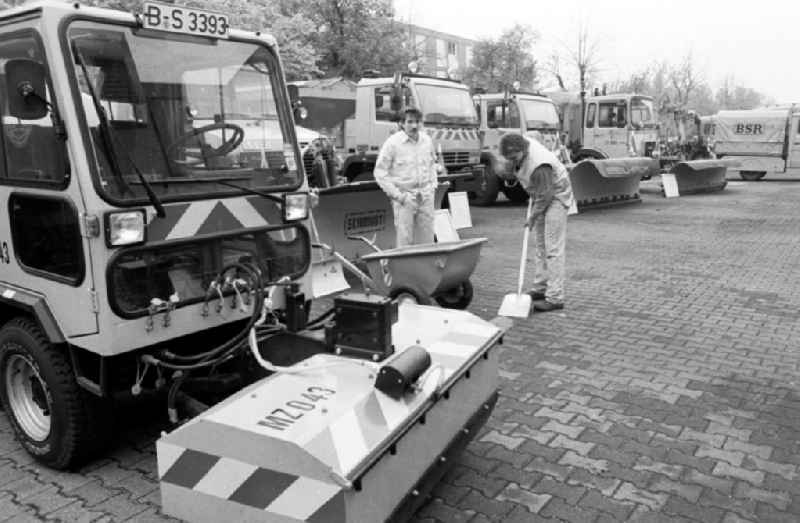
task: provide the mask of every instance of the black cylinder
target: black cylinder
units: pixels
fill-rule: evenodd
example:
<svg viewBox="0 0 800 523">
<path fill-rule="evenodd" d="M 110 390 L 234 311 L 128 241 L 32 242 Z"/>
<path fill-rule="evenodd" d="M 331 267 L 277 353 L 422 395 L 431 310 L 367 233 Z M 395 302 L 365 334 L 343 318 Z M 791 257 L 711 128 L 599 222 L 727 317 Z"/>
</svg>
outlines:
<svg viewBox="0 0 800 523">
<path fill-rule="evenodd" d="M 431 365 L 431 358 L 426 349 L 417 345 L 412 345 L 395 357 L 387 364 L 381 367 L 376 378 L 375 388 L 396 399 L 402 397 Z"/>
</svg>

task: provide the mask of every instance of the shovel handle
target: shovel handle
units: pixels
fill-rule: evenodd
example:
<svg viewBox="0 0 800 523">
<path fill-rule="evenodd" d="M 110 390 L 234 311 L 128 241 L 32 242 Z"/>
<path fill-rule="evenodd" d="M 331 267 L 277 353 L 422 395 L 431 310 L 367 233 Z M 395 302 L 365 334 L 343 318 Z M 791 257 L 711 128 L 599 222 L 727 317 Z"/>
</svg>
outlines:
<svg viewBox="0 0 800 523">
<path fill-rule="evenodd" d="M 530 228 L 528 224 L 532 210 L 533 198 L 529 196 L 524 230 L 522 251 L 521 255 L 518 282 L 518 295 L 522 294 L 527 257 Z"/>
</svg>

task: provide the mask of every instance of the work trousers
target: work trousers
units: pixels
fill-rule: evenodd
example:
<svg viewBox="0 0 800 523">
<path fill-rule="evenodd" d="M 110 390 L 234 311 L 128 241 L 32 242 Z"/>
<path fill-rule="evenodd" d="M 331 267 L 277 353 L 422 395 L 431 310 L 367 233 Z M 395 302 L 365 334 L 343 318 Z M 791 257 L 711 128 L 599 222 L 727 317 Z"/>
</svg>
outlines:
<svg viewBox="0 0 800 523">
<path fill-rule="evenodd" d="M 396 201 L 392 201 L 396 234 L 396 246 L 400 247 L 415 244 L 434 243 L 434 191 L 427 193 L 420 193 L 416 192 L 410 193 L 413 197 L 407 204 L 403 205 Z"/>
<path fill-rule="evenodd" d="M 559 200 L 553 200 L 543 215 L 535 221 L 532 232 L 534 239 L 534 275 L 532 291 L 545 293 L 546 300 L 552 303 L 564 303 L 564 297 L 566 226 L 568 209 Z"/>
</svg>

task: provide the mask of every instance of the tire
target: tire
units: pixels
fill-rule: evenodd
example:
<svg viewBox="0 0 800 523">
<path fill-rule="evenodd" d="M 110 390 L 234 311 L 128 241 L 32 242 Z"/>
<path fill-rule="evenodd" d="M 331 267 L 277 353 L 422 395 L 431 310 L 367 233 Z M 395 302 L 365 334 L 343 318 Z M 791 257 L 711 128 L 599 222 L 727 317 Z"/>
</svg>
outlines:
<svg viewBox="0 0 800 523">
<path fill-rule="evenodd" d="M 528 192 L 524 189 L 520 183 L 515 183 L 514 185 L 510 186 L 503 184 L 502 189 L 503 194 L 511 201 L 515 203 L 520 203 L 528 201 L 529 196 Z"/>
<path fill-rule="evenodd" d="M 474 291 L 471 281 L 467 280 L 460 283 L 457 287 L 435 297 L 437 303 L 443 308 L 458 309 L 462 310 L 467 308 L 473 299 Z"/>
<path fill-rule="evenodd" d="M 750 181 L 757 181 L 763 178 L 766 174 L 766 172 L 760 171 L 740 171 L 740 176 L 743 180 Z"/>
<path fill-rule="evenodd" d="M 474 193 L 471 193 L 471 202 L 477 206 L 488 206 L 494 204 L 497 198 L 500 189 L 501 181 L 495 173 L 490 162 L 484 163 L 483 179 L 475 180 L 478 182 Z"/>
<path fill-rule="evenodd" d="M 429 296 L 409 287 L 402 287 L 400 288 L 392 289 L 389 295 L 390 299 L 397 300 L 399 304 L 405 300 L 412 301 L 417 304 L 422 305 L 431 305 L 433 301 L 430 296 Z"/>
<path fill-rule="evenodd" d="M 20 443 L 37 460 L 54 469 L 71 469 L 81 464 L 104 446 L 110 433 L 111 419 L 99 419 L 100 411 L 97 399 L 90 396 L 77 385 L 67 354 L 49 343 L 39 328 L 31 319 L 18 317 L 5 324 L 0 331 L 0 399 Z"/>
</svg>

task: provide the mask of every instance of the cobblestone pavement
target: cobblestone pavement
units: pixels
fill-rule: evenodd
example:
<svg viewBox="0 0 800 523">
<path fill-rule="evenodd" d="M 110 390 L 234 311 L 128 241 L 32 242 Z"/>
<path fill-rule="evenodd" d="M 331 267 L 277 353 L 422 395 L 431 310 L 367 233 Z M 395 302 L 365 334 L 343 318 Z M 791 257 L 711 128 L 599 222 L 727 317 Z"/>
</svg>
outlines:
<svg viewBox="0 0 800 523">
<path fill-rule="evenodd" d="M 758 183 L 731 182 L 725 192 L 664 200 L 654 182 L 643 183 L 643 204 L 587 212 L 569 219 L 567 308 L 517 322 L 501 349 L 501 400 L 488 424 L 416 516 L 415 522 L 554 521 L 587 522 L 629 521 L 772 522 L 800 520 L 800 420 L 799 279 L 793 277 L 800 257 L 800 207 L 797 203 L 800 184 L 788 182 Z M 160 513 L 153 443 L 161 427 L 143 415 L 130 421 L 110 458 L 92 463 L 76 474 L 56 473 L 35 465 L 13 440 L 6 417 L 0 413 L 0 519 L 88 521 L 166 521 Z M 494 317 L 503 295 L 514 290 L 524 207 L 505 204 L 472 211 L 474 227 L 463 236 L 487 236 L 492 240 L 473 278 L 477 295 L 470 310 L 486 318 Z"/>
</svg>

